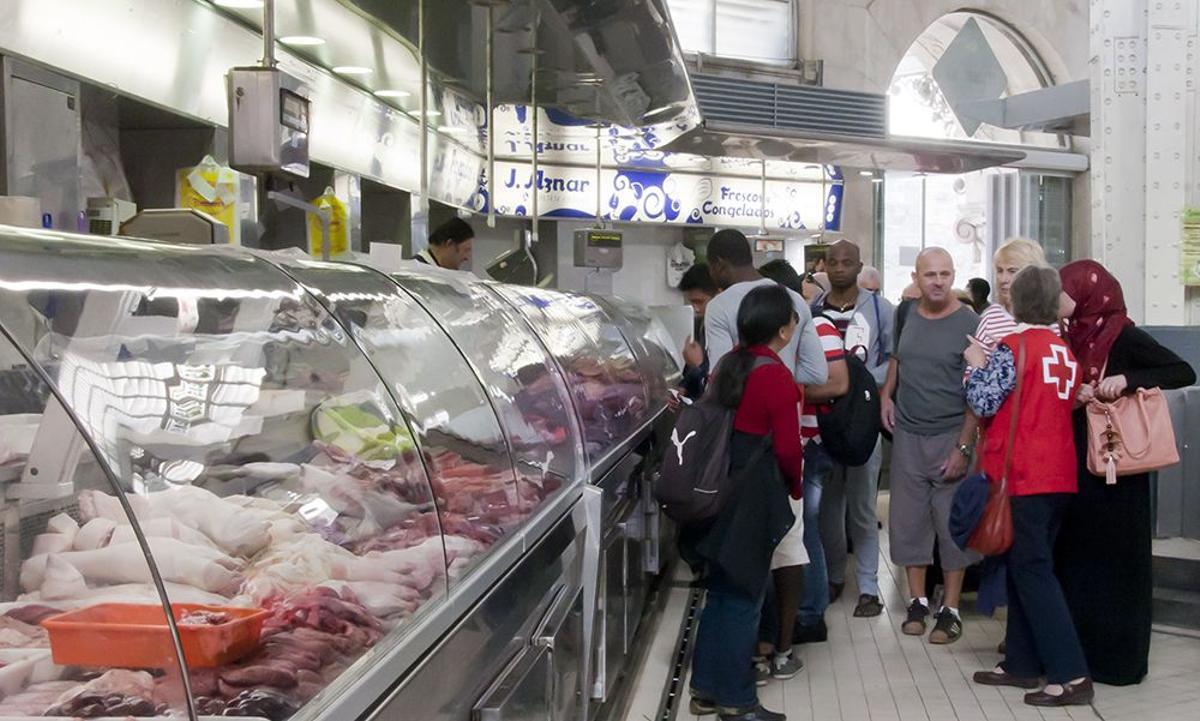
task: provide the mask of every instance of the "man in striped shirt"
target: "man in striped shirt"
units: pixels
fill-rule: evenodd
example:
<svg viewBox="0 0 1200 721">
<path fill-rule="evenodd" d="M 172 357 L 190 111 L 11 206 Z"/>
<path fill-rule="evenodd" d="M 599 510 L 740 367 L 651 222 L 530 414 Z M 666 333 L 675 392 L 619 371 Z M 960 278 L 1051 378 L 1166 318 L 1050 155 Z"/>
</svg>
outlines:
<svg viewBox="0 0 1200 721">
<path fill-rule="evenodd" d="M 823 549 L 827 564 L 831 600 L 836 600 L 844 586 L 848 560 L 847 535 L 854 542 L 859 597 L 853 614 L 858 617 L 877 617 L 882 611 L 878 585 L 879 528 L 876 506 L 879 474 L 882 463 L 882 441 L 878 439 L 869 460 L 863 465 L 853 467 L 834 462 L 825 480 L 820 514 Z M 837 329 L 845 351 L 861 359 L 880 387 L 885 383 L 893 336 L 894 307 L 886 300 L 858 286 L 863 267 L 859 246 L 842 239 L 830 247 L 825 261 L 832 289 L 814 301 L 812 315 L 829 319 Z"/>
</svg>

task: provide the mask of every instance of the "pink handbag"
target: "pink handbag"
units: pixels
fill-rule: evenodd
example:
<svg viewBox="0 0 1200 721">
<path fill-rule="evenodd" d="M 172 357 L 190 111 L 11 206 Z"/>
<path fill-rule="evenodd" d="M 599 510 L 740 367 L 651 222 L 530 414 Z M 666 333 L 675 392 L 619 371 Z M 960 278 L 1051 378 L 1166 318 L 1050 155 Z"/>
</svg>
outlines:
<svg viewBox="0 0 1200 721">
<path fill-rule="evenodd" d="M 1088 469 L 1092 474 L 1105 477 L 1108 485 L 1116 484 L 1116 477 L 1150 472 L 1179 463 L 1180 459 L 1166 399 L 1160 389 L 1140 389 L 1109 403 L 1093 401 L 1087 405 L 1088 443 Z"/>
</svg>

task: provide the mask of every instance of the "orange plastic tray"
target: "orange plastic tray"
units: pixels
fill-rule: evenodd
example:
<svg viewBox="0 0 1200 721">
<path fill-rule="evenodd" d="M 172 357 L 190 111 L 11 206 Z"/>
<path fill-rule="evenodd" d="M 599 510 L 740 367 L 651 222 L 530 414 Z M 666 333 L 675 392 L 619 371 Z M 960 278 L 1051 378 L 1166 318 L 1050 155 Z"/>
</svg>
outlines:
<svg viewBox="0 0 1200 721">
<path fill-rule="evenodd" d="M 42 621 L 48 632 L 53 659 L 56 664 L 98 667 L 142 668 L 168 668 L 176 665 L 174 648 L 162 606 L 108 603 L 69 612 Z M 226 613 L 232 620 L 218 625 L 178 625 L 186 661 L 190 668 L 216 667 L 235 661 L 253 652 L 258 647 L 266 610 L 185 604 L 171 604 L 176 619 L 193 610 Z"/>
</svg>

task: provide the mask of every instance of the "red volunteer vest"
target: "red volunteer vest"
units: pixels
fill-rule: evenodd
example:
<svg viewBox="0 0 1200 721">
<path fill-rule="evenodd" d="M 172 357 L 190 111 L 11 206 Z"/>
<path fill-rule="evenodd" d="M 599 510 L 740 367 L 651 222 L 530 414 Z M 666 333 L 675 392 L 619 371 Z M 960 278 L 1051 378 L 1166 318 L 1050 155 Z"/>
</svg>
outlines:
<svg viewBox="0 0 1200 721">
<path fill-rule="evenodd" d="M 1021 342 L 1025 344 L 1025 367 L 1022 380 L 1022 395 L 1008 488 L 1010 494 L 1019 496 L 1053 493 L 1075 493 L 1077 489 L 1077 470 L 1072 421 L 1073 402 L 1081 379 L 1078 364 L 1066 343 L 1047 328 L 1028 328 L 1022 332 L 1011 334 L 999 342 L 1012 350 L 1019 370 Z M 998 480 L 1003 475 L 1007 441 L 1012 417 L 1015 410 L 1015 388 L 988 426 L 983 444 L 982 469 L 990 478 Z"/>
</svg>

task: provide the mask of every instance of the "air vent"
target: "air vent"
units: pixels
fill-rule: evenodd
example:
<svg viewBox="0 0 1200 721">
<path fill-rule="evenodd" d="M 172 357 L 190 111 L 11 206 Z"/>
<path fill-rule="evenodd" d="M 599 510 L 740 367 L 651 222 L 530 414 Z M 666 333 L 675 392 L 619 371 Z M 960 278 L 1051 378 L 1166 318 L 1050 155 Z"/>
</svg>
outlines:
<svg viewBox="0 0 1200 721">
<path fill-rule="evenodd" d="M 887 118 L 886 98 L 882 95 L 829 89 L 821 87 L 789 85 L 701 74 L 691 74 L 693 86 L 704 120 L 807 132 L 878 138 L 886 138 Z"/>
</svg>

